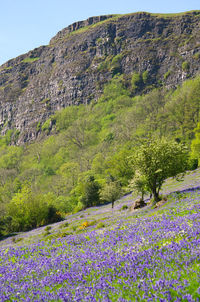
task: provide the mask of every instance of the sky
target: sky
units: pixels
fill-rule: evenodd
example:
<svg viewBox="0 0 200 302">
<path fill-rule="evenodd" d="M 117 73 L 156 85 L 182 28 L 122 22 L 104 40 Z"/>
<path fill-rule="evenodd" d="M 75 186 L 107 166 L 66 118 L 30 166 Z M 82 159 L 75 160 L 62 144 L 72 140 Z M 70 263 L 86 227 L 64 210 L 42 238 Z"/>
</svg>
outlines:
<svg viewBox="0 0 200 302">
<path fill-rule="evenodd" d="M 93 0 L 0 0 L 1 17 L 0 18 L 0 65 L 12 58 L 16 57 L 42 45 L 47 45 L 52 37 L 56 35 L 56 33 L 74 22 L 87 19 L 88 17 L 109 14 L 121 14 L 142 11 L 160 13 L 171 13 L 182 12 L 192 10 L 200 10 L 200 0 L 169 0 L 165 1 L 159 0 L 101 0 L 98 1 Z"/>
</svg>

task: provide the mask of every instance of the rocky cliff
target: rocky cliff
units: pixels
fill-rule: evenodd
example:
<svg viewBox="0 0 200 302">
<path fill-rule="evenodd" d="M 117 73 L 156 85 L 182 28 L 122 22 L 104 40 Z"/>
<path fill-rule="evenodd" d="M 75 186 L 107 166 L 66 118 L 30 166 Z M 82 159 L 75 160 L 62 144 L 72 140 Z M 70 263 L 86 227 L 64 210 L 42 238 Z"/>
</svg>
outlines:
<svg viewBox="0 0 200 302">
<path fill-rule="evenodd" d="M 195 11 L 182 14 L 172 15 L 160 15 L 145 13 L 139 13 L 124 15 L 112 15 L 89 18 L 88 20 L 75 23 L 59 32 L 50 42 L 48 46 L 42 46 L 7 62 L 0 67 L 0 128 L 1 134 L 5 134 L 8 129 L 15 129 L 16 141 L 20 144 L 24 142 L 34 140 L 40 133 L 40 125 L 54 112 L 70 105 L 86 104 L 92 100 L 98 98 L 102 91 L 104 84 L 116 74 L 121 73 L 131 76 L 135 71 L 141 74 L 148 72 L 146 87 L 156 87 L 163 84 L 169 87 L 175 87 L 187 78 L 196 75 L 200 70 L 200 11 Z"/>
</svg>

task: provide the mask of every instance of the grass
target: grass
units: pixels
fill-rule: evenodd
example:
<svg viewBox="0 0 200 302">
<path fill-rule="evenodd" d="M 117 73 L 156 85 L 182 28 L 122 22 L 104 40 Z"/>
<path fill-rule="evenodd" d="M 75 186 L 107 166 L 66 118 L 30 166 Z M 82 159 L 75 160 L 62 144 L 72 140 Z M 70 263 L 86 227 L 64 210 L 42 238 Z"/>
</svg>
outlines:
<svg viewBox="0 0 200 302">
<path fill-rule="evenodd" d="M 32 63 L 39 60 L 41 58 L 37 57 L 33 58 L 29 57 L 26 58 L 21 61 L 24 63 Z"/>
</svg>

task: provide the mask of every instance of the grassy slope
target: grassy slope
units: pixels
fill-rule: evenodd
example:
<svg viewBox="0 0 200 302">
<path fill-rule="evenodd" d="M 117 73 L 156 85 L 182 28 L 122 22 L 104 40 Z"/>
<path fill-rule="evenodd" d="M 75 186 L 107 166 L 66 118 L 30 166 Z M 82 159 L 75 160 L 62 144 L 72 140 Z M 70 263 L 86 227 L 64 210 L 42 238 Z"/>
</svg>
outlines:
<svg viewBox="0 0 200 302">
<path fill-rule="evenodd" d="M 15 242 L 10 238 L 1 242 L 0 255 L 0 301 L 116 301 L 199 301 L 200 293 L 199 283 L 200 273 L 199 265 L 200 251 L 200 213 L 199 209 L 200 193 L 198 186 L 200 182 L 200 169 L 186 174 L 183 182 L 179 183 L 171 179 L 167 180 L 163 188 L 163 192 L 168 194 L 173 191 L 179 191 L 179 194 L 175 193 L 168 195 L 168 200 L 164 206 L 154 209 L 149 206 L 137 211 L 121 210 L 123 204 L 130 206 L 133 202 L 131 195 L 125 197 L 116 202 L 114 210 L 111 210 L 111 204 L 100 207 L 91 208 L 68 217 L 66 221 L 15 236 Z"/>
<path fill-rule="evenodd" d="M 179 191 L 184 193 L 178 194 L 171 194 L 164 206 L 154 210 L 149 207 L 133 212 L 128 210 L 120 211 L 123 204 L 131 205 L 134 199 L 127 196 L 116 202 L 115 208 L 112 212 L 110 204 L 97 208 L 91 208 L 68 217 L 68 227 L 66 221 L 49 226 L 49 230 L 42 228 L 16 236 L 16 241 L 22 238 L 23 240 L 13 243 L 10 238 L 1 242 L 0 255 L 0 301 L 115 301 L 199 301 L 200 294 L 199 281 L 199 276 L 200 216 L 199 208 L 200 196 L 200 190 L 184 191 L 188 188 L 197 187 L 200 182 L 200 169 L 186 175 L 183 183 L 177 183 L 172 180 L 168 180 L 163 187 L 163 192 Z M 86 221 L 93 222 L 93 226 L 89 226 L 80 230 L 80 226 Z"/>
<path fill-rule="evenodd" d="M 75 234 L 81 232 L 86 232 L 92 230 L 86 228 L 80 231 L 79 228 L 86 221 L 94 223 L 94 227 L 92 229 L 98 227 L 98 222 L 103 222 L 105 226 L 109 227 L 112 223 L 110 221 L 120 219 L 127 215 L 134 219 L 136 217 L 147 217 L 152 215 L 152 211 L 153 211 L 156 216 L 157 209 L 151 210 L 153 209 L 149 206 L 143 209 L 132 212 L 131 213 L 130 208 L 134 203 L 134 201 L 137 197 L 132 194 L 128 194 L 115 202 L 114 210 L 111 209 L 111 204 L 104 205 L 97 207 L 92 207 L 85 210 L 69 216 L 67 216 L 65 222 L 60 222 L 50 225 L 49 236 L 48 233 L 48 227 L 43 227 L 24 233 L 17 234 L 16 236 L 12 236 L 4 240 L 0 241 L 0 247 L 17 246 L 25 245 L 35 243 L 42 240 L 50 239 L 60 237 L 63 233 L 70 234 Z M 189 189 L 196 188 L 200 187 L 200 169 L 195 170 L 187 173 L 184 178 L 182 182 L 174 180 L 173 178 L 167 179 L 162 188 L 161 194 L 164 196 L 177 192 L 183 193 Z M 130 209 L 122 211 L 122 208 L 126 204 Z M 70 226 L 66 226 L 66 222 L 67 221 Z M 163 211 L 165 210 L 165 206 L 162 206 Z M 146 197 L 146 202 L 148 202 L 148 197 Z M 169 202 L 166 204 L 171 206 Z M 12 242 L 16 240 L 16 243 Z"/>
</svg>

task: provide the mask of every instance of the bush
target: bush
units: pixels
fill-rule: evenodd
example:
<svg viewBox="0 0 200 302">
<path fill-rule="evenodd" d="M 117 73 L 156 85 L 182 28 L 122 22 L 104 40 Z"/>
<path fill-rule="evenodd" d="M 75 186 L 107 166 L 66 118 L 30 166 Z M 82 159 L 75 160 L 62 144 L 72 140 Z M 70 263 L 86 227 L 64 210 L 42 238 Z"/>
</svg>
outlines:
<svg viewBox="0 0 200 302">
<path fill-rule="evenodd" d="M 121 73 L 122 69 L 121 71 L 121 64 L 122 56 L 123 55 L 119 54 L 117 55 L 112 59 L 111 66 L 111 71 L 113 76 L 119 73 Z"/>
<path fill-rule="evenodd" d="M 45 231 L 47 231 L 51 230 L 51 226 L 47 226 L 45 229 Z"/>
<path fill-rule="evenodd" d="M 60 225 L 59 227 L 60 229 L 63 228 L 70 226 L 69 225 L 68 221 L 67 223 L 66 221 L 65 223 Z"/>
<path fill-rule="evenodd" d="M 121 209 L 122 210 L 127 210 L 128 208 L 128 206 L 127 205 L 123 205 Z"/>
<path fill-rule="evenodd" d="M 196 158 L 191 158 L 189 161 L 189 170 L 194 170 L 198 168 L 198 159 Z"/>
<path fill-rule="evenodd" d="M 141 82 L 141 77 L 139 73 L 133 73 L 131 81 L 132 91 L 134 93 L 135 93 L 137 89 L 138 89 Z"/>
<path fill-rule="evenodd" d="M 98 229 L 106 227 L 104 226 L 106 225 L 102 222 L 99 222 L 96 227 Z"/>
<path fill-rule="evenodd" d="M 83 203 L 79 201 L 76 207 L 74 208 L 73 213 L 75 214 L 83 210 L 84 208 L 84 204 Z"/>
<path fill-rule="evenodd" d="M 54 206 L 46 202 L 42 195 L 34 195 L 31 190 L 30 185 L 27 184 L 22 187 L 21 191 L 15 194 L 8 206 L 7 210 L 8 214 L 11 218 L 11 222 L 9 226 L 7 231 L 11 232 L 14 231 L 18 232 L 19 231 L 25 231 L 47 224 L 63 220 L 62 219 L 61 215 Z"/>
<path fill-rule="evenodd" d="M 143 72 L 142 77 L 143 83 L 146 84 L 149 78 L 149 74 L 147 70 Z"/>
<path fill-rule="evenodd" d="M 12 242 L 15 243 L 19 243 L 17 242 L 23 241 L 23 238 L 17 237 L 19 238 L 13 237 L 12 238 Z"/>
<path fill-rule="evenodd" d="M 189 70 L 189 63 L 186 61 L 185 60 L 182 64 L 182 70 L 186 72 Z"/>
</svg>

